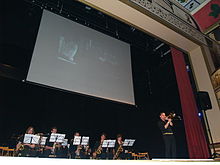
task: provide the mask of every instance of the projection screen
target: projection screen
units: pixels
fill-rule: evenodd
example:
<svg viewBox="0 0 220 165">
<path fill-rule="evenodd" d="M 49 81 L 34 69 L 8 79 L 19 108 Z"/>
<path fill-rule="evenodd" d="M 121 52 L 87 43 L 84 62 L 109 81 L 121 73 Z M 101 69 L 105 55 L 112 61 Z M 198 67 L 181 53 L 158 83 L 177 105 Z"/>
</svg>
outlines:
<svg viewBox="0 0 220 165">
<path fill-rule="evenodd" d="M 36 83 L 65 90 L 102 98 L 134 105 L 135 103 L 134 98 L 131 63 L 130 45 L 92 29 L 57 15 L 48 11 L 44 10 L 41 21 L 36 42 L 27 77 L 27 81 Z"/>
</svg>

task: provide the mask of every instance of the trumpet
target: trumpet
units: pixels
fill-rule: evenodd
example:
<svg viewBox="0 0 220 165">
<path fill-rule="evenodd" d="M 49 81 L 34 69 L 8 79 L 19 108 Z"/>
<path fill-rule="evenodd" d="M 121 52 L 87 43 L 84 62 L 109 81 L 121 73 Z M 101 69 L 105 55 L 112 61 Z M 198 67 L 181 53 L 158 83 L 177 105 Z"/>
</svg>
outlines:
<svg viewBox="0 0 220 165">
<path fill-rule="evenodd" d="M 170 119 L 175 120 L 182 120 L 181 116 L 177 115 L 173 112 L 171 112 L 166 118 L 166 120 Z"/>
<path fill-rule="evenodd" d="M 170 119 L 172 119 L 176 117 L 176 114 L 173 112 L 172 112 L 167 116 L 167 120 Z"/>
</svg>

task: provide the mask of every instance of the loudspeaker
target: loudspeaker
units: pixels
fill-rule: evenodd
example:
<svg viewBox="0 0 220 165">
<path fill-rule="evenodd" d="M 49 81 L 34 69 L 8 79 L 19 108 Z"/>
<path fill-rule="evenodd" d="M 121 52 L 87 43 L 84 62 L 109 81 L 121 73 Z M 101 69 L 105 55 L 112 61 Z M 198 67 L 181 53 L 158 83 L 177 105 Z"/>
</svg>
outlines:
<svg viewBox="0 0 220 165">
<path fill-rule="evenodd" d="M 215 39 L 218 41 L 220 41 L 220 28 L 219 27 L 217 28 L 213 31 Z"/>
<path fill-rule="evenodd" d="M 212 106 L 208 92 L 202 91 L 198 91 L 197 94 L 197 98 L 198 104 L 201 110 L 208 110 L 212 109 Z"/>
</svg>

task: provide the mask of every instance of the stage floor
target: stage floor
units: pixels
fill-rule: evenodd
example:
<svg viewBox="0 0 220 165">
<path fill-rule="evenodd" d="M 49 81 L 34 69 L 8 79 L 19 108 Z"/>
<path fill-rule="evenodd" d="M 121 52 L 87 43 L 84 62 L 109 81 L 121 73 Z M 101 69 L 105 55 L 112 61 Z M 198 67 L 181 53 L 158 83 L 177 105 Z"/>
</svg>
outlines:
<svg viewBox="0 0 220 165">
<path fill-rule="evenodd" d="M 0 157 L 0 161 L 1 165 L 7 165 L 11 164 L 22 165 L 36 165 L 34 164 L 41 165 L 47 164 L 50 165 L 71 165 L 75 164 L 79 165 L 83 164 L 94 165 L 140 165 L 150 165 L 160 164 L 167 165 L 185 164 L 186 163 L 195 165 L 208 164 L 220 165 L 220 161 L 219 160 L 209 159 L 162 159 L 142 160 L 94 160 L 86 159 L 88 160 L 78 159 L 68 159 L 48 158 L 34 158 L 14 157 Z"/>
</svg>

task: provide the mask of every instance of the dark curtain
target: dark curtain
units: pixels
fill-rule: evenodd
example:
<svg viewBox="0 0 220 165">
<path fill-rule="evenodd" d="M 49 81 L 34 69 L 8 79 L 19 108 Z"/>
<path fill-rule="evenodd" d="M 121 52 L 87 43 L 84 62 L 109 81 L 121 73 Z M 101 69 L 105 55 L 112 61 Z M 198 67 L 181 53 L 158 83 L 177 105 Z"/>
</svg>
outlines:
<svg viewBox="0 0 220 165">
<path fill-rule="evenodd" d="M 175 48 L 171 48 L 171 52 L 177 81 L 179 92 L 181 104 L 184 123 L 185 127 L 187 143 L 188 147 L 189 157 L 192 159 L 205 159 L 210 157 L 210 155 L 206 139 L 202 125 L 201 120 L 199 119 L 197 106 L 196 102 L 190 82 L 189 76 L 186 69 L 186 66 L 183 53 Z"/>
</svg>

